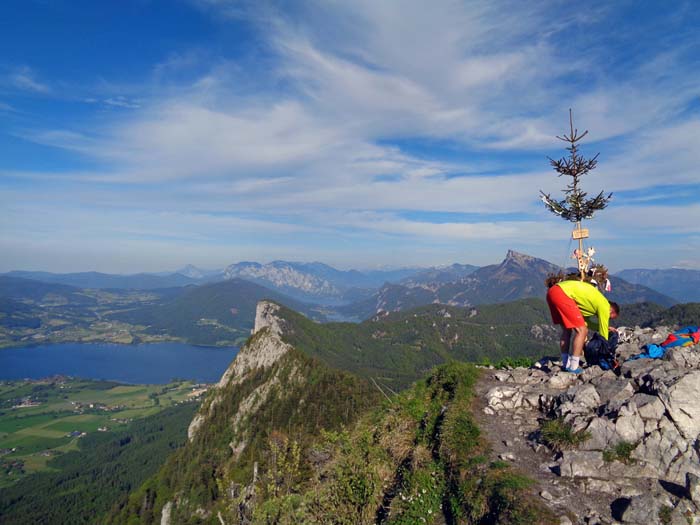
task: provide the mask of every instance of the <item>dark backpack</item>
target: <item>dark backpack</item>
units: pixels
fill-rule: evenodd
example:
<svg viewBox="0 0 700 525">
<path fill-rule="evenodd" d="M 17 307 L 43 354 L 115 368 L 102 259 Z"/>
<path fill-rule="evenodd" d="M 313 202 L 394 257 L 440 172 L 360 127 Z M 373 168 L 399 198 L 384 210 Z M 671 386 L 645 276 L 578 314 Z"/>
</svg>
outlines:
<svg viewBox="0 0 700 525">
<path fill-rule="evenodd" d="M 609 340 L 604 339 L 599 333 L 595 332 L 584 348 L 584 352 L 585 360 L 588 365 L 598 365 L 604 370 L 614 370 L 620 366 L 616 359 L 616 350 L 619 340 L 618 332 L 609 331 Z"/>
</svg>

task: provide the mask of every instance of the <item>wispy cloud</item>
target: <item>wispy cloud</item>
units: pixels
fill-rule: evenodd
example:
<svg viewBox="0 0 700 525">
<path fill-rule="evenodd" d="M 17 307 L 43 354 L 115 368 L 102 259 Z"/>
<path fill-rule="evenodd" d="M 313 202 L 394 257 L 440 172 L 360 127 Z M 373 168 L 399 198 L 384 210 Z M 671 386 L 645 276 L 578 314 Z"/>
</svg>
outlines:
<svg viewBox="0 0 700 525">
<path fill-rule="evenodd" d="M 47 94 L 51 92 L 50 86 L 38 80 L 34 71 L 29 66 L 22 66 L 9 73 L 7 76 L 7 80 L 12 86 L 21 90 L 28 91 L 40 94 Z"/>
<path fill-rule="evenodd" d="M 569 106 L 574 108 L 577 127 L 591 130 L 584 150 L 602 153 L 600 167 L 585 180 L 588 188 L 647 193 L 660 183 L 680 186 L 697 183 L 700 127 L 696 109 L 700 74 L 688 45 L 644 49 L 644 60 L 628 58 L 629 49 L 613 58 L 598 25 L 621 14 L 615 6 L 594 3 L 579 13 L 559 3 L 485 2 L 358 2 L 301 4 L 282 10 L 271 4 L 202 0 L 191 2 L 221 23 L 246 23 L 256 34 L 255 57 L 265 56 L 261 63 L 224 57 L 201 46 L 174 51 L 152 66 L 148 76 L 130 86 L 106 81 L 80 99 L 101 112 L 95 118 L 12 130 L 14 136 L 63 150 L 90 164 L 91 169 L 4 171 L 15 183 L 13 198 L 62 199 L 76 207 L 94 203 L 115 210 L 102 220 L 90 213 L 72 222 L 65 217 L 53 224 L 74 232 L 83 221 L 131 239 L 140 230 L 165 239 L 169 226 L 188 233 L 181 242 L 231 242 L 238 245 L 256 232 L 268 245 L 278 232 L 307 245 L 315 234 L 370 244 L 378 239 L 411 239 L 412 244 L 444 243 L 446 254 L 458 253 L 459 243 L 479 242 L 492 251 L 520 241 L 525 230 L 538 248 L 569 235 L 564 223 L 544 216 L 537 190 L 560 191 L 563 182 L 549 169 L 545 155 L 558 156 L 564 153 L 554 136 L 566 129 Z M 619 201 L 599 215 L 607 220 L 599 228 L 602 241 L 622 238 L 658 214 L 657 231 L 692 234 L 698 223 L 694 207 L 642 205 L 639 196 L 634 209 Z M 51 92 L 28 67 L 8 75 L 14 87 L 45 94 Z M 472 218 L 435 223 L 420 217 L 427 212 L 469 212 Z M 24 187 L 29 179 L 56 186 L 45 193 Z M 614 38 L 638 42 L 622 28 Z M 330 245 L 314 245 L 315 253 L 331 252 Z M 17 228 L 28 217 L 17 211 Z M 124 216 L 122 229 L 109 226 Z"/>
<path fill-rule="evenodd" d="M 136 109 L 142 106 L 137 102 L 129 100 L 125 97 L 121 96 L 117 96 L 115 97 L 111 97 L 104 100 L 104 104 L 111 106 L 132 109 Z"/>
</svg>

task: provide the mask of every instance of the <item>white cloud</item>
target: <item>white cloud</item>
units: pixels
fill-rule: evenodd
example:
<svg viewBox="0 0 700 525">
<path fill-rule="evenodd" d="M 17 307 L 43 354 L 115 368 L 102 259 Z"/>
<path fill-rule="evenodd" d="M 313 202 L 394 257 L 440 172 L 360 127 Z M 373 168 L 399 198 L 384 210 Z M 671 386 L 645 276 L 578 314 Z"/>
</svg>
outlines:
<svg viewBox="0 0 700 525">
<path fill-rule="evenodd" d="M 142 107 L 138 102 L 132 101 L 122 96 L 117 96 L 115 97 L 111 97 L 104 100 L 104 103 L 109 106 L 119 107 L 123 108 L 132 109 L 136 109 Z"/>
<path fill-rule="evenodd" d="M 577 127 L 592 131 L 585 147 L 607 149 L 599 169 L 586 178 L 586 188 L 602 187 L 609 191 L 637 190 L 660 184 L 698 184 L 700 121 L 691 116 L 679 117 L 697 94 L 698 72 L 684 70 L 683 54 L 662 50 L 645 65 L 627 68 L 623 74 L 593 69 L 601 51 L 593 48 L 579 54 L 576 39 L 562 49 L 559 38 L 566 29 L 590 30 L 603 8 L 591 7 L 586 16 L 553 17 L 558 3 L 531 5 L 520 2 L 381 2 L 311 3 L 282 14 L 271 7 L 214 0 L 194 2 L 223 18 L 231 16 L 255 23 L 271 57 L 256 70 L 194 50 L 173 54 L 154 67 L 141 95 L 135 87 L 106 85 L 84 101 L 133 110 L 109 112 L 94 125 L 16 132 L 20 137 L 83 155 L 103 168 L 59 173 L 4 172 L 10 177 L 57 184 L 55 191 L 15 190 L 12 198 L 42 202 L 47 207 L 56 197 L 75 206 L 100 205 L 110 210 L 101 220 L 95 211 L 71 217 L 52 208 L 45 226 L 76 232 L 82 227 L 128 237 L 138 234 L 180 238 L 192 243 L 225 239 L 228 232 L 259 233 L 261 237 L 280 233 L 299 239 L 305 235 L 409 236 L 417 243 L 438 239 L 447 244 L 479 239 L 499 248 L 498 241 L 515 243 L 524 229 L 534 242 L 552 242 L 569 231 L 555 218 L 519 221 L 495 217 L 512 214 L 544 218 L 537 191 L 560 192 L 563 183 L 549 169 L 543 151 L 541 169 L 518 164 L 522 152 L 547 150 L 554 157 L 562 145 L 553 138 L 566 128 L 567 108 L 574 107 Z M 677 212 L 656 207 L 625 207 L 616 201 L 602 215 L 601 239 L 615 239 L 648 223 L 656 211 L 664 214 L 657 231 L 694 232 L 698 211 L 690 207 Z M 438 223 L 400 218 L 400 211 L 481 213 L 479 220 Z M 449 161 L 431 158 L 428 147 L 399 149 L 402 138 L 416 144 L 443 141 L 462 154 Z M 44 93 L 49 91 L 27 67 L 15 86 Z"/>
<path fill-rule="evenodd" d="M 41 94 L 47 94 L 51 92 L 51 88 L 47 85 L 37 80 L 35 74 L 32 69 L 27 66 L 23 66 L 8 75 L 8 80 L 10 84 L 19 89 Z"/>
</svg>

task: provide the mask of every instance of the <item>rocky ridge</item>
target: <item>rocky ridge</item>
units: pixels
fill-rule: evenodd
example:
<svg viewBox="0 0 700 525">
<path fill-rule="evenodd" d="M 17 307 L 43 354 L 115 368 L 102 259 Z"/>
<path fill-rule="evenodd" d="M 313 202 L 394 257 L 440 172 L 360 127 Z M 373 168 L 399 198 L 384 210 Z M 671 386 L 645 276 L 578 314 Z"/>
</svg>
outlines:
<svg viewBox="0 0 700 525">
<path fill-rule="evenodd" d="M 188 429 L 188 439 L 192 442 L 199 429 L 223 398 L 220 392 L 228 386 L 240 383 L 246 376 L 257 368 L 269 368 L 292 348 L 280 338 L 282 330 L 279 324 L 280 320 L 275 314 L 281 308 L 277 304 L 267 301 L 260 301 L 257 306 L 253 335 L 260 334 L 265 331 L 265 337 L 254 338 L 245 345 L 222 376 L 215 388 L 219 391 L 205 409 L 201 409 L 194 417 Z M 261 391 L 256 390 L 250 395 L 255 398 L 258 405 L 264 398 L 270 386 Z M 247 412 L 253 411 L 255 403 L 244 401 L 243 405 L 248 409 L 238 415 L 239 419 L 245 417 Z"/>
<path fill-rule="evenodd" d="M 228 266 L 224 271 L 224 276 L 226 280 L 238 277 L 250 280 L 288 292 L 295 291 L 314 296 L 334 296 L 340 294 L 340 290 L 330 282 L 311 273 L 301 271 L 289 263 L 281 262 L 275 262 L 270 264 L 248 263 L 239 263 Z"/>
<path fill-rule="evenodd" d="M 113 523 L 155 523 L 156 518 L 162 525 L 197 522 L 250 523 L 261 502 L 271 476 L 276 475 L 276 446 L 288 445 L 298 464 L 317 435 L 325 431 L 337 431 L 380 402 L 380 393 L 368 381 L 331 367 L 301 352 L 282 338 L 290 328 L 281 313 L 283 307 L 270 301 L 261 301 L 257 304 L 253 333 L 215 387 L 211 389 L 189 426 L 187 443 L 173 454 L 158 474 L 131 496 L 125 508 L 115 515 Z"/>
<path fill-rule="evenodd" d="M 540 495 L 561 518 L 561 523 L 664 523 L 677 524 L 700 523 L 700 405 L 696 398 L 700 390 L 700 349 L 696 346 L 669 349 L 663 359 L 627 359 L 640 352 L 642 345 L 664 341 L 670 329 L 622 329 L 618 355 L 623 361 L 620 376 L 596 366 L 589 367 L 579 376 L 563 372 L 558 363 L 544 358 L 532 368 L 517 368 L 505 371 L 489 371 L 480 384 L 481 424 L 490 436 L 495 453 L 537 478 L 542 488 Z M 552 420 L 579 438 L 580 445 L 560 443 L 556 450 L 545 447 L 541 423 Z"/>
</svg>

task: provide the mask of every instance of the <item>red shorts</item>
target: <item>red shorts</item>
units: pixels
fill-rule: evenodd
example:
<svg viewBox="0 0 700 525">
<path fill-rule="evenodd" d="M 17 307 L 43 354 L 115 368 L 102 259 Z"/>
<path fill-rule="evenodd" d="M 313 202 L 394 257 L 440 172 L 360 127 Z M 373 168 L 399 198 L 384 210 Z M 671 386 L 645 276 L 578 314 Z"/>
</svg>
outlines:
<svg viewBox="0 0 700 525">
<path fill-rule="evenodd" d="M 573 299 L 569 298 L 559 286 L 555 285 L 548 289 L 547 302 L 549 306 L 553 323 L 562 325 L 567 329 L 581 327 L 585 326 L 585 321 L 577 305 Z"/>
</svg>

